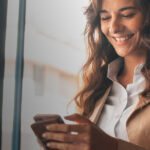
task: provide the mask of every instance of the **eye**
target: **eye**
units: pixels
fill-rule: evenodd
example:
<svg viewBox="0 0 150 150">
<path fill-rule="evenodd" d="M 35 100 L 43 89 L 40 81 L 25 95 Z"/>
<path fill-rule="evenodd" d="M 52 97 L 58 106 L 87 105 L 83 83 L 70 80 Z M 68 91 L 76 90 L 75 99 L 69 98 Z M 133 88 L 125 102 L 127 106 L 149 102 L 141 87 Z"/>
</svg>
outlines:
<svg viewBox="0 0 150 150">
<path fill-rule="evenodd" d="M 126 15 L 122 14 L 122 17 L 127 18 L 131 18 L 136 14 L 134 13 L 130 13 L 132 14 L 128 14 Z"/>
<path fill-rule="evenodd" d="M 112 17 L 100 17 L 101 20 L 105 21 L 110 19 Z"/>
</svg>

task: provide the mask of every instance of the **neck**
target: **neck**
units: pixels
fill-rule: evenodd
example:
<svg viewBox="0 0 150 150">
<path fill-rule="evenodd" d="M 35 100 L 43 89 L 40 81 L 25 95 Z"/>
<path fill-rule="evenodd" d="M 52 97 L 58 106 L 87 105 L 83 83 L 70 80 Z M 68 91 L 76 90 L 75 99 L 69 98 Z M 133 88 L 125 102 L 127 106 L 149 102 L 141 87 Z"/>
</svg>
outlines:
<svg viewBox="0 0 150 150">
<path fill-rule="evenodd" d="M 136 66 L 142 63 L 145 63 L 146 59 L 146 51 L 140 51 L 140 53 L 136 53 L 136 54 L 124 57 L 124 65 L 122 73 L 118 76 L 118 80 L 124 87 L 128 86 L 126 85 L 133 82 L 133 80 L 134 70 Z"/>
<path fill-rule="evenodd" d="M 135 67 L 140 64 L 145 63 L 146 59 L 146 52 L 140 51 L 143 53 L 138 53 L 135 55 L 126 56 L 124 59 L 124 68 L 122 74 L 126 75 L 127 73 L 128 77 L 129 75 L 132 76 L 133 76 Z"/>
</svg>

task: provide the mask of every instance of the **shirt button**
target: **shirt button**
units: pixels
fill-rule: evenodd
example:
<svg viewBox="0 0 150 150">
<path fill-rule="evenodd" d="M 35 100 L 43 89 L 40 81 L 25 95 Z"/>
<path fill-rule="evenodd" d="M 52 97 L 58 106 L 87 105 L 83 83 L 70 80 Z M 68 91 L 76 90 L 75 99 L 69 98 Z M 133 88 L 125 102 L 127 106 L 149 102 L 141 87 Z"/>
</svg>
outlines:
<svg viewBox="0 0 150 150">
<path fill-rule="evenodd" d="M 141 70 L 138 68 L 135 70 L 138 72 Z"/>
</svg>

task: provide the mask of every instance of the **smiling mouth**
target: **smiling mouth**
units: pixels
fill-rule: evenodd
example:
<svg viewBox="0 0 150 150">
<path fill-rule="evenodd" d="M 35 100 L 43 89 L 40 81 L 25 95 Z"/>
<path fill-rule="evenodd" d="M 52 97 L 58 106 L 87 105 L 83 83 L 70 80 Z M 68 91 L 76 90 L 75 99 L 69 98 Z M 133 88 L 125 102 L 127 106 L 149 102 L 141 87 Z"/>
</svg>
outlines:
<svg viewBox="0 0 150 150">
<path fill-rule="evenodd" d="M 113 37 L 114 40 L 118 42 L 122 42 L 126 41 L 130 39 L 134 36 L 134 34 L 130 34 L 130 35 L 119 37 Z"/>
</svg>

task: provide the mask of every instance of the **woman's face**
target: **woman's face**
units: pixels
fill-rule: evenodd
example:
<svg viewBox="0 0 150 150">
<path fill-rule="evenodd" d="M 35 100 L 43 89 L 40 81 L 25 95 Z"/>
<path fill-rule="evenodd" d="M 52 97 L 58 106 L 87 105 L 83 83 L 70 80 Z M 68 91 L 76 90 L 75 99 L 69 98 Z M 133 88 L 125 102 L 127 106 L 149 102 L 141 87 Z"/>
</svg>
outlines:
<svg viewBox="0 0 150 150">
<path fill-rule="evenodd" d="M 101 30 L 108 40 L 112 45 L 119 56 L 123 57 L 137 53 L 140 50 L 138 46 L 137 46 L 139 42 L 140 38 L 140 32 L 143 27 L 143 17 L 142 13 L 137 7 L 135 4 L 135 0 L 102 0 L 102 7 L 100 11 L 101 25 Z"/>
</svg>

